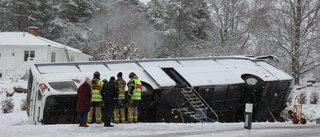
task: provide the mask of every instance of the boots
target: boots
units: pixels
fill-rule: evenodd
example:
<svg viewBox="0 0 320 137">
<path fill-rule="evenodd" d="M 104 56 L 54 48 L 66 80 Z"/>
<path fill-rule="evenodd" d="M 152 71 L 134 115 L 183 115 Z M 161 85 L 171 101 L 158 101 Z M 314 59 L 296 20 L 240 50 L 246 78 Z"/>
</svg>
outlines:
<svg viewBox="0 0 320 137">
<path fill-rule="evenodd" d="M 104 127 L 114 127 L 114 125 L 109 124 L 105 124 Z"/>
<path fill-rule="evenodd" d="M 85 123 L 81 123 L 80 122 L 79 127 L 90 127 Z"/>
<path fill-rule="evenodd" d="M 82 127 L 90 127 L 85 123 L 83 123 Z"/>
</svg>

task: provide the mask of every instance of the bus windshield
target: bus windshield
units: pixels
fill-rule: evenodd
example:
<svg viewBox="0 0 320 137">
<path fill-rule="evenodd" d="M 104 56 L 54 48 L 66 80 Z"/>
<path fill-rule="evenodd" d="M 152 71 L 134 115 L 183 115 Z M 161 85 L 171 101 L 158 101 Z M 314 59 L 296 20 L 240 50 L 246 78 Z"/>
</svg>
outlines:
<svg viewBox="0 0 320 137">
<path fill-rule="evenodd" d="M 50 87 L 51 87 L 56 90 L 58 91 L 65 92 L 77 92 L 77 88 L 78 89 L 74 82 L 72 81 L 66 81 L 64 82 L 51 82 L 49 83 Z"/>
</svg>

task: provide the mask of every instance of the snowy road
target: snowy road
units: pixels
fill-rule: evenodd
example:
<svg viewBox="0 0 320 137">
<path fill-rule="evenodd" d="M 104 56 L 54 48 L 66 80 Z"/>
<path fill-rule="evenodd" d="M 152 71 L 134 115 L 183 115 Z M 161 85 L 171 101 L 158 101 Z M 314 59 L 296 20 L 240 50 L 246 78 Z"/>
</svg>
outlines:
<svg viewBox="0 0 320 137">
<path fill-rule="evenodd" d="M 78 127 L 78 124 L 43 125 L 28 125 L 26 112 L 21 111 L 8 114 L 0 114 L 0 133 L 0 137 L 57 137 L 55 136 L 64 137 L 93 137 L 97 136 L 102 137 L 170 137 L 201 137 L 205 136 L 207 137 L 211 136 L 222 137 L 243 137 L 244 133 L 243 129 L 244 123 L 190 123 L 186 124 L 180 123 L 149 123 L 127 124 L 118 124 L 111 128 L 106 128 L 101 124 L 90 124 L 89 128 Z M 287 123 L 269 123 L 271 122 L 257 123 L 252 123 L 251 137 L 320 137 L 320 124 L 308 123 L 305 125 L 295 125 Z"/>
<path fill-rule="evenodd" d="M 101 125 L 93 124 L 88 128 L 79 128 L 78 125 L 73 124 L 63 125 L 22 125 L 10 126 L 7 128 L 1 129 L 4 136 L 19 136 L 23 137 L 34 136 L 44 137 L 59 136 L 64 136 L 68 137 L 73 136 L 109 136 L 116 137 L 120 136 L 157 137 L 182 137 L 186 136 L 191 137 L 216 136 L 221 137 L 243 137 L 243 123 L 225 123 L 203 124 L 199 123 L 195 124 L 187 124 L 165 123 L 139 123 L 137 124 L 122 124 L 116 125 L 112 128 L 105 128 Z M 295 126 L 297 125 L 289 125 L 282 123 L 253 123 L 253 126 L 259 126 L 259 127 L 252 129 L 251 137 L 269 137 L 271 136 L 276 137 L 320 137 L 320 125 L 313 124 L 303 125 Z"/>
<path fill-rule="evenodd" d="M 284 126 L 283 123 L 276 123 L 276 126 L 262 125 L 261 127 L 252 129 L 252 134 L 250 134 L 254 137 L 271 137 L 269 136 L 278 137 L 320 137 L 320 124 L 310 123 L 312 124 L 302 125 L 297 125 L 289 124 Z"/>
</svg>

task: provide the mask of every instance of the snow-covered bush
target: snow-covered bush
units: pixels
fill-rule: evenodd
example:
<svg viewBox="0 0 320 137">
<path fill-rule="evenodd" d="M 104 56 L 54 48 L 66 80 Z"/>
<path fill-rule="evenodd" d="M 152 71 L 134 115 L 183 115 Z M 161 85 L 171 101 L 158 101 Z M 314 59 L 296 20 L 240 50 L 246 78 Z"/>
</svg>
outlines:
<svg viewBox="0 0 320 137">
<path fill-rule="evenodd" d="M 301 103 L 301 104 L 306 104 L 307 103 L 307 96 L 306 96 L 306 92 L 301 92 L 298 96 L 297 98 L 296 103 L 300 104 Z M 302 99 L 304 99 L 302 100 Z M 301 101 L 302 101 L 302 102 Z"/>
<path fill-rule="evenodd" d="M 317 104 L 319 99 L 319 93 L 318 93 L 314 91 L 313 91 L 310 97 L 310 104 Z"/>
<path fill-rule="evenodd" d="M 1 102 L 2 109 L 3 113 L 11 113 L 13 111 L 14 107 L 13 99 L 11 98 L 7 98 Z"/>
<path fill-rule="evenodd" d="M 21 103 L 20 109 L 23 111 L 25 111 L 27 107 L 27 104 L 26 99 L 21 99 L 22 102 Z"/>
</svg>

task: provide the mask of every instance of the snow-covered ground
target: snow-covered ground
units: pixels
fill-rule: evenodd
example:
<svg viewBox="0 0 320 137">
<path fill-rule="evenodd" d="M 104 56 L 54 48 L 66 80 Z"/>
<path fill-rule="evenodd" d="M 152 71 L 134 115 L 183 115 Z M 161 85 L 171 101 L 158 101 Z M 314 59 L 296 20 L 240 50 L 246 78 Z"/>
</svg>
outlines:
<svg viewBox="0 0 320 137">
<path fill-rule="evenodd" d="M 320 82 L 313 83 L 310 81 L 315 81 L 315 80 L 312 75 L 308 75 L 310 76 L 307 76 L 301 80 L 301 84 L 298 86 L 299 85 L 294 86 L 294 88 L 289 98 L 291 100 L 287 102 L 287 106 L 283 112 L 286 112 L 290 110 L 293 110 L 294 106 L 294 101 L 297 96 L 296 104 L 300 104 L 301 100 L 299 100 L 299 96 L 301 96 L 302 95 L 306 97 L 304 99 L 306 103 L 302 105 L 302 107 L 303 117 L 307 119 L 307 121 L 312 122 L 319 118 L 320 118 Z M 316 104 L 312 104 L 311 101 L 314 96 L 315 98 L 315 95 L 318 99 Z M 312 94 L 317 93 L 314 95 Z"/>
<path fill-rule="evenodd" d="M 150 137 L 181 137 L 185 136 L 192 137 L 214 136 L 221 137 L 242 137 L 244 134 L 244 123 L 189 123 L 185 124 L 181 123 L 149 123 L 127 124 L 118 124 L 111 128 L 106 128 L 101 124 L 90 124 L 90 127 L 86 128 L 82 127 L 78 127 L 78 124 L 43 125 L 30 125 L 26 124 L 27 116 L 25 112 L 21 111 L 14 111 L 13 113 L 7 114 L 0 114 L 0 122 L 1 120 L 0 129 L 1 137 L 32 137 L 36 136 L 41 137 L 72 137 L 98 136 L 105 137 L 125 137 L 129 136 Z M 252 123 L 251 137 L 268 137 L 272 136 L 277 137 L 319 137 L 320 133 L 320 124 L 308 123 L 305 125 L 296 125 L 288 123 L 282 123 L 278 122 L 274 123 L 266 122 L 260 123 Z"/>
<path fill-rule="evenodd" d="M 178 137 L 183 136 L 199 137 L 206 136 L 233 137 L 242 137 L 244 134 L 243 128 L 245 123 L 189 123 L 149 123 L 127 124 L 118 124 L 111 128 L 106 128 L 101 124 L 92 124 L 87 128 L 80 127 L 76 124 L 43 125 L 31 125 L 27 124 L 28 118 L 26 112 L 21 110 L 22 99 L 25 99 L 26 94 L 20 93 L 15 93 L 12 98 L 15 105 L 14 109 L 12 113 L 4 114 L 1 110 L 0 115 L 0 137 L 29 137 L 37 136 L 42 137 L 61 136 L 65 137 L 76 136 L 80 137 L 85 136 L 132 136 L 146 137 L 153 136 L 155 137 L 170 136 Z M 272 136 L 277 137 L 300 137 L 304 136 L 309 137 L 320 137 L 320 124 L 316 124 L 315 119 L 320 117 L 320 102 L 318 99 L 318 104 L 314 105 L 307 101 L 307 104 L 303 105 L 303 114 L 309 120 L 306 125 L 297 124 L 299 125 L 291 124 L 291 121 L 283 122 L 261 122 L 257 123 L 257 122 L 252 123 L 251 137 L 268 137 Z M 6 98 L 6 91 L 13 93 L 13 87 L 18 87 L 27 88 L 27 82 L 25 81 L 14 82 L 8 81 L 0 81 L 0 102 Z M 302 92 L 306 92 L 307 100 L 310 98 L 311 92 L 315 91 L 319 92 L 320 88 L 320 83 L 315 83 L 307 87 L 310 83 L 303 81 L 300 87 L 306 87 L 300 90 L 296 90 L 297 86 L 295 88 L 292 94 L 293 98 Z M 292 109 L 294 104 L 288 103 L 289 105 L 285 111 Z"/>
</svg>

